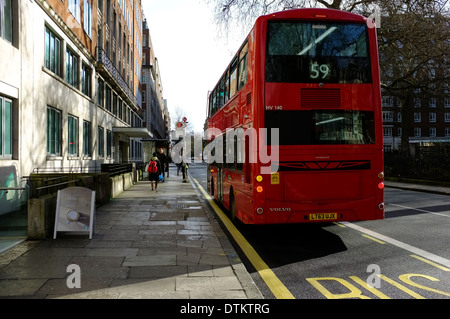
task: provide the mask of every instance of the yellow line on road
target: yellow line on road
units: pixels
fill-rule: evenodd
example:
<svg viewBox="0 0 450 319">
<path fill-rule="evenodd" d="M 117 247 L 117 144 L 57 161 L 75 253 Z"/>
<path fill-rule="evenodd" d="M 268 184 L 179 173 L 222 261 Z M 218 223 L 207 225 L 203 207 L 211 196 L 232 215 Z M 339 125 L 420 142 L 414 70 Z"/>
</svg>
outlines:
<svg viewBox="0 0 450 319">
<path fill-rule="evenodd" d="M 412 257 L 429 264 L 435 267 L 447 272 L 450 271 L 450 269 L 447 268 L 439 265 L 438 264 L 433 262 L 429 260 L 416 255 L 409 255 Z"/>
<path fill-rule="evenodd" d="M 193 180 L 216 213 L 239 246 L 267 285 L 277 299 L 296 299 L 268 266 L 260 257 L 255 250 L 218 206 L 210 195 L 202 187 L 194 177 Z"/>
<path fill-rule="evenodd" d="M 362 234 L 362 236 L 372 240 L 378 243 L 382 244 L 386 244 L 385 242 L 377 239 L 371 236 L 364 234 Z"/>
</svg>

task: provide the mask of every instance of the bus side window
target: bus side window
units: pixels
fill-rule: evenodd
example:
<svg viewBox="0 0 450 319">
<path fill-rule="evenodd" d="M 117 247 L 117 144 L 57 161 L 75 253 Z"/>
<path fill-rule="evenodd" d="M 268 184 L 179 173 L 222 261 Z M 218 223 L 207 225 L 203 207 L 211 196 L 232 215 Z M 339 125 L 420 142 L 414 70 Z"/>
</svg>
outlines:
<svg viewBox="0 0 450 319">
<path fill-rule="evenodd" d="M 225 98 L 224 103 L 226 104 L 228 102 L 229 98 L 230 87 L 229 76 L 229 72 L 227 69 L 225 76 Z"/>
<path fill-rule="evenodd" d="M 238 90 L 240 90 L 247 83 L 248 67 L 248 43 L 246 43 L 242 49 L 240 53 L 239 60 L 240 60 L 239 65 L 239 85 Z"/>
<path fill-rule="evenodd" d="M 224 77 L 222 77 L 219 84 L 218 96 L 219 100 L 219 108 L 223 106 L 224 104 Z"/>
<path fill-rule="evenodd" d="M 230 70 L 230 99 L 233 98 L 237 91 L 237 59 L 236 59 L 232 62 Z"/>
</svg>

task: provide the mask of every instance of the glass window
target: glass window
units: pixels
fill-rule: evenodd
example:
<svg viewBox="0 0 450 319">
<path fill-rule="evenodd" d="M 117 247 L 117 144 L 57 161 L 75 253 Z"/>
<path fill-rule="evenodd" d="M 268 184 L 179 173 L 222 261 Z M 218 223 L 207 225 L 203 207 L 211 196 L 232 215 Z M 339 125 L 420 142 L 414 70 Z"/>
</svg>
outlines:
<svg viewBox="0 0 450 319">
<path fill-rule="evenodd" d="M 237 90 L 237 59 L 236 59 L 232 62 L 230 70 L 230 100 L 236 94 Z"/>
<path fill-rule="evenodd" d="M 69 49 L 67 49 L 66 54 L 66 82 L 75 87 L 78 87 L 78 57 Z"/>
<path fill-rule="evenodd" d="M 81 89 L 84 94 L 90 97 L 91 97 L 91 74 L 92 72 L 90 67 L 83 63 L 82 66 L 82 68 L 81 87 L 82 85 Z"/>
<path fill-rule="evenodd" d="M 77 156 L 78 154 L 78 118 L 70 115 L 68 117 L 68 152 L 69 156 Z"/>
<path fill-rule="evenodd" d="M 276 141 L 271 141 L 271 129 L 278 129 L 279 135 L 279 145 L 314 145 L 371 144 L 375 144 L 374 113 L 367 111 L 322 110 L 316 110 L 300 111 L 297 110 L 293 111 L 265 111 L 265 126 L 268 134 L 267 143 L 271 145 Z"/>
<path fill-rule="evenodd" d="M 107 85 L 106 84 L 105 95 L 105 109 L 109 111 L 111 111 L 111 88 Z"/>
<path fill-rule="evenodd" d="M 12 115 L 12 101 L 8 99 L 0 97 L 0 157 L 6 158 L 10 158 L 12 155 L 12 120 L 13 122 Z"/>
<path fill-rule="evenodd" d="M 107 136 L 107 157 L 110 158 L 111 158 L 112 154 L 112 131 L 109 130 L 108 129 L 106 134 Z"/>
<path fill-rule="evenodd" d="M 230 87 L 230 83 L 229 72 L 228 69 L 225 75 L 225 98 L 224 103 L 227 103 L 229 99 Z"/>
<path fill-rule="evenodd" d="M 371 73 L 367 29 L 366 24 L 349 23 L 307 22 L 272 22 L 268 24 L 267 39 L 266 72 L 266 82 L 299 83 L 371 83 Z"/>
<path fill-rule="evenodd" d="M 45 67 L 57 75 L 61 77 L 60 66 L 60 53 L 61 43 L 59 38 L 49 29 L 45 27 Z"/>
<path fill-rule="evenodd" d="M 92 38 L 92 5 L 90 0 L 84 0 L 84 22 L 83 24 L 84 30 L 89 37 Z"/>
<path fill-rule="evenodd" d="M 80 15 L 81 17 L 80 10 L 80 0 L 69 0 L 68 10 L 69 8 L 69 10 L 78 22 L 80 23 Z"/>
<path fill-rule="evenodd" d="M 48 107 L 47 110 L 47 154 L 52 155 L 61 155 L 61 149 L 60 145 L 61 137 L 61 113 L 60 111 L 50 107 Z"/>
<path fill-rule="evenodd" d="M 87 121 L 83 121 L 83 155 L 86 156 L 91 157 L 92 155 L 92 150 L 91 152 L 92 146 L 92 137 L 91 127 L 92 127 L 91 123 Z"/>
<path fill-rule="evenodd" d="M 104 128 L 100 126 L 98 126 L 98 156 L 100 157 L 104 157 L 104 147 L 105 143 L 104 138 Z"/>
<path fill-rule="evenodd" d="M 239 81 L 238 90 L 239 90 L 247 83 L 248 67 L 248 43 L 246 43 L 242 49 L 240 53 L 239 60 Z"/>
<path fill-rule="evenodd" d="M 104 82 L 102 80 L 98 79 L 98 86 L 97 88 L 98 92 L 97 97 L 98 95 L 98 99 L 97 103 L 102 107 L 104 107 Z"/>
<path fill-rule="evenodd" d="M 12 20 L 13 22 L 12 15 L 12 3 L 11 5 L 12 0 L 0 0 L 0 36 L 4 39 L 12 43 Z"/>
</svg>

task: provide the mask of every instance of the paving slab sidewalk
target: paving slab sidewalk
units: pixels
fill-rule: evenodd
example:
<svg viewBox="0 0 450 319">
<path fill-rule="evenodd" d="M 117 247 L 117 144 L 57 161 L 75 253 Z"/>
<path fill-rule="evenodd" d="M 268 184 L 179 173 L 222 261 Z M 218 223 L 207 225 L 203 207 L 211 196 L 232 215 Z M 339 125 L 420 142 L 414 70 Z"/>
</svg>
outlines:
<svg viewBox="0 0 450 319">
<path fill-rule="evenodd" d="M 259 299 L 263 298 L 214 216 L 200 200 L 196 191 L 191 183 L 182 183 L 181 176 L 176 176 L 176 169 L 172 166 L 169 178 L 163 183 L 159 183 L 157 191 L 152 191 L 149 181 L 140 181 L 108 203 L 96 209 L 94 237 L 90 240 L 87 235 L 58 234 L 58 238 L 41 241 L 25 241 L 0 255 L 0 298 L 31 298 L 132 299 Z M 68 281 L 74 282 L 73 272 L 66 268 L 70 265 L 78 265 L 81 272 L 80 281 L 81 288 L 69 288 Z"/>
</svg>

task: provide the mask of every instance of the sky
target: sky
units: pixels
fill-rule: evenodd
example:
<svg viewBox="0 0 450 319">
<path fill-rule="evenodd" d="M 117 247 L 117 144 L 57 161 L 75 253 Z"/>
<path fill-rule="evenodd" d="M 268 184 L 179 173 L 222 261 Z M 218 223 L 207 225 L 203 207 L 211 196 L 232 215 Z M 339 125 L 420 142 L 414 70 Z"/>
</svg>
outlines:
<svg viewBox="0 0 450 319">
<path fill-rule="evenodd" d="M 205 0 L 142 0 L 144 14 L 149 27 L 155 55 L 158 60 L 163 88 L 163 96 L 167 101 L 172 120 L 172 129 L 176 119 L 174 119 L 176 108 L 182 109 L 186 118 L 196 132 L 202 132 L 206 115 L 207 95 L 214 87 L 244 40 L 245 34 L 241 31 L 227 37 L 220 37 L 218 29 L 213 20 L 213 9 L 207 5 Z"/>
</svg>

